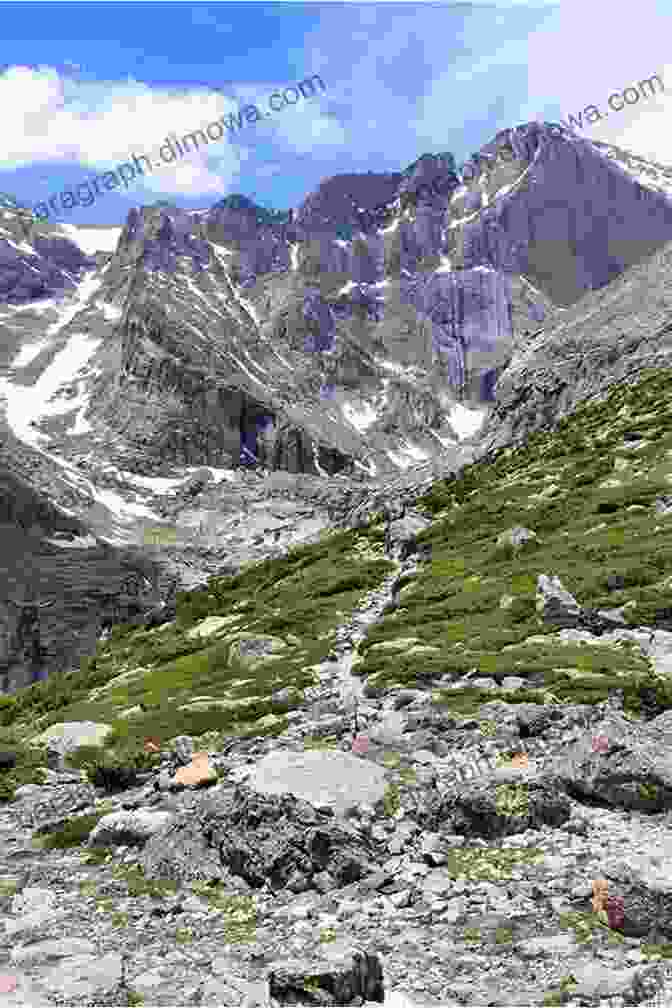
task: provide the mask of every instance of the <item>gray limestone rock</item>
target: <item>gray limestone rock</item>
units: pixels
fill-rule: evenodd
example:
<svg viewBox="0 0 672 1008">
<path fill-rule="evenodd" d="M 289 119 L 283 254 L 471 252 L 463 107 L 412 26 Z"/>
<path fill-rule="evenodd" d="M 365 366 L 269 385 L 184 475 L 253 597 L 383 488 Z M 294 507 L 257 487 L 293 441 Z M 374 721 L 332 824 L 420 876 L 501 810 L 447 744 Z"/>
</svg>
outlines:
<svg viewBox="0 0 672 1008">
<path fill-rule="evenodd" d="M 361 999 L 379 1003 L 384 1002 L 384 991 L 382 966 L 379 956 L 335 942 L 332 947 L 325 949 L 324 958 L 313 961 L 293 961 L 274 963 L 269 974 L 269 995 L 282 1005 L 344 1005 L 361 1004 Z"/>
</svg>

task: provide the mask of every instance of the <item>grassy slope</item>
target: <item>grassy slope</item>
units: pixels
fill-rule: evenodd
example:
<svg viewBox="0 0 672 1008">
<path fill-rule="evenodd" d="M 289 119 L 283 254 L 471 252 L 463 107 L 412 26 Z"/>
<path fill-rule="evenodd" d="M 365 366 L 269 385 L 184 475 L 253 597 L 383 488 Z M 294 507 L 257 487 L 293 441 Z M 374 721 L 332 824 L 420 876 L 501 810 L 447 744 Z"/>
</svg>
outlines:
<svg viewBox="0 0 672 1008">
<path fill-rule="evenodd" d="M 595 608 L 616 608 L 630 601 L 637 604 L 624 612 L 631 625 L 650 623 L 672 614 L 672 542 L 672 519 L 655 514 L 655 498 L 669 492 L 672 481 L 672 374 L 665 371 L 644 373 L 638 386 L 617 388 L 604 402 L 585 406 L 563 421 L 555 432 L 537 434 L 521 449 L 500 451 L 494 461 L 472 464 L 454 484 L 439 483 L 418 503 L 434 515 L 433 526 L 418 538 L 433 545 L 433 559 L 403 596 L 402 607 L 373 627 L 365 647 L 390 638 L 416 636 L 424 643 L 440 646 L 440 653 L 425 659 L 370 650 L 361 668 L 375 685 L 428 683 L 447 672 L 463 674 L 474 669 L 499 681 L 506 675 L 516 675 L 561 701 L 589 704 L 607 698 L 610 686 L 623 686 L 627 710 L 637 715 L 652 698 L 661 710 L 672 705 L 672 690 L 667 680 L 654 677 L 648 663 L 634 647 L 567 645 L 557 642 L 522 644 L 530 636 L 548 632 L 539 619 L 534 604 L 538 574 L 558 575 L 581 604 Z M 517 551 L 496 546 L 498 534 L 518 523 L 536 532 L 539 540 Z M 469 689 L 450 694 L 450 706 L 472 712 L 487 695 Z M 621 574 L 626 581 L 622 591 L 607 591 L 607 575 Z M 627 435 L 639 434 L 646 443 L 638 449 L 628 448 Z M 519 691 L 510 700 L 536 699 L 543 694 Z M 500 600 L 507 594 L 517 599 L 509 610 L 500 607 Z"/>
<path fill-rule="evenodd" d="M 372 628 L 362 648 L 364 672 L 381 688 L 395 684 L 429 684 L 448 671 L 460 675 L 474 668 L 498 680 L 514 674 L 527 679 L 531 689 L 509 694 L 512 701 L 549 698 L 580 703 L 599 702 L 616 683 L 626 690 L 626 708 L 636 714 L 653 699 L 660 710 L 672 706 L 672 689 L 667 680 L 656 678 L 635 647 L 523 645 L 525 638 L 545 632 L 534 608 L 537 574 L 557 575 L 583 605 L 610 609 L 634 601 L 637 607 L 624 610 L 633 624 L 651 622 L 672 607 L 672 520 L 657 515 L 653 504 L 672 484 L 672 373 L 644 372 L 637 387 L 618 387 L 604 402 L 583 407 L 551 433 L 536 434 L 522 449 L 501 451 L 493 461 L 473 464 L 453 483 L 438 482 L 418 504 L 435 521 L 420 538 L 433 544 L 433 558 L 403 592 L 400 606 Z M 56 675 L 13 696 L 0 698 L 0 724 L 16 738 L 58 721 L 91 720 L 110 722 L 121 736 L 166 740 L 178 734 L 275 734 L 285 729 L 291 704 L 271 701 L 271 693 L 284 685 L 303 689 L 314 682 L 313 665 L 329 653 L 335 628 L 393 567 L 382 555 L 383 525 L 372 525 L 365 529 L 336 533 L 282 557 L 249 567 L 237 576 L 211 579 L 208 590 L 180 595 L 176 625 L 155 632 L 120 627 L 77 672 Z M 289 645 L 281 658 L 250 671 L 228 656 L 234 631 L 283 637 Z M 206 641 L 189 639 L 186 631 L 210 614 L 239 617 L 222 635 Z M 411 636 L 440 649 L 431 656 L 369 649 L 374 643 Z M 496 546 L 497 535 L 518 523 L 534 530 L 540 539 L 517 552 Z M 436 695 L 436 700 L 469 713 L 490 697 L 474 689 Z M 227 710 L 179 711 L 177 707 L 198 695 L 240 702 Z M 623 591 L 607 592 L 606 576 L 618 572 L 626 579 Z M 121 719 L 120 712 L 142 702 L 148 710 L 134 717 Z M 647 442 L 638 449 L 629 448 L 624 435 L 639 433 Z M 101 691 L 110 680 L 126 671 L 131 676 Z M 507 593 L 517 600 L 505 610 L 499 602 Z"/>
</svg>

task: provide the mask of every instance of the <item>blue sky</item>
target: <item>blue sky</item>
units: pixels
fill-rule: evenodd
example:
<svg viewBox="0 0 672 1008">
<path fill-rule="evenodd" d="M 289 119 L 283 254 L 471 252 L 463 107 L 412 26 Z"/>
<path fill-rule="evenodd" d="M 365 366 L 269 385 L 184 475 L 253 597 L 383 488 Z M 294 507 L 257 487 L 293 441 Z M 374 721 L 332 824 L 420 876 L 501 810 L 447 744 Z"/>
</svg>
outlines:
<svg viewBox="0 0 672 1008">
<path fill-rule="evenodd" d="M 130 207 L 166 200 L 189 209 L 206 207 L 232 192 L 242 192 L 268 208 L 296 206 L 323 178 L 343 172 L 401 170 L 424 152 L 452 151 L 459 163 L 503 128 L 536 119 L 560 120 L 592 103 L 605 112 L 608 95 L 658 73 L 668 93 L 638 103 L 583 132 L 672 165 L 670 28 L 672 7 L 668 0 L 646 0 L 618 7 L 610 0 L 564 0 L 554 4 L 519 2 L 432 4 L 404 3 L 24 3 L 3 3 L 0 45 L 0 188 L 30 206 L 129 160 L 129 155 L 156 152 L 170 135 L 181 137 L 253 102 L 264 112 L 271 94 L 319 73 L 327 90 L 300 102 L 129 183 L 127 191 L 109 191 L 90 206 L 60 212 L 57 219 L 77 224 L 122 224 Z"/>
</svg>

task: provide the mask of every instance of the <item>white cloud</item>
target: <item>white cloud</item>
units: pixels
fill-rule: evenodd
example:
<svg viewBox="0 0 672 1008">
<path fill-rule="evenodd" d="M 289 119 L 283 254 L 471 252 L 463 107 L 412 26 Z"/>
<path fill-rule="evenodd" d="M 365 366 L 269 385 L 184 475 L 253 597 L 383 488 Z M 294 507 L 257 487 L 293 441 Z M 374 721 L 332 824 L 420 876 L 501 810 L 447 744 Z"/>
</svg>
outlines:
<svg viewBox="0 0 672 1008">
<path fill-rule="evenodd" d="M 131 159 L 131 154 L 148 156 L 154 170 L 132 180 L 133 191 L 195 195 L 220 193 L 231 185 L 258 142 L 260 129 L 269 122 L 275 140 L 283 147 L 307 153 L 319 146 L 342 147 L 347 139 L 342 126 L 322 113 L 316 99 L 299 101 L 295 107 L 287 106 L 260 123 L 248 123 L 234 133 L 230 143 L 228 129 L 220 141 L 210 141 L 171 163 L 161 162 L 158 151 L 168 137 L 179 139 L 214 122 L 248 104 L 257 104 L 262 116 L 267 109 L 266 100 L 275 89 L 281 91 L 290 85 L 246 84 L 233 88 L 233 98 L 207 88 L 172 90 L 152 88 L 138 80 L 82 82 L 61 74 L 53 67 L 32 68 L 13 65 L 0 76 L 0 106 L 3 110 L 3 127 L 0 142 L 0 169 L 10 170 L 37 162 L 46 162 L 55 167 L 80 163 L 91 175 L 109 171 Z"/>
<path fill-rule="evenodd" d="M 157 161 L 159 148 L 169 135 L 180 137 L 206 126 L 238 108 L 238 101 L 211 90 L 158 90 L 130 78 L 126 81 L 84 83 L 62 76 L 52 67 L 33 68 L 13 66 L 0 75 L 0 105 L 3 109 L 3 128 L 0 140 L 0 168 L 9 170 L 37 162 L 47 162 L 54 166 L 80 163 L 93 174 L 111 170 L 118 164 L 130 160 L 131 154 L 146 154 L 154 165 Z M 152 174 L 133 180 L 132 187 L 151 191 L 195 194 L 221 191 L 238 173 L 243 158 L 238 147 L 230 144 L 226 130 L 223 139 L 194 151 L 173 163 L 161 163 Z"/>
</svg>

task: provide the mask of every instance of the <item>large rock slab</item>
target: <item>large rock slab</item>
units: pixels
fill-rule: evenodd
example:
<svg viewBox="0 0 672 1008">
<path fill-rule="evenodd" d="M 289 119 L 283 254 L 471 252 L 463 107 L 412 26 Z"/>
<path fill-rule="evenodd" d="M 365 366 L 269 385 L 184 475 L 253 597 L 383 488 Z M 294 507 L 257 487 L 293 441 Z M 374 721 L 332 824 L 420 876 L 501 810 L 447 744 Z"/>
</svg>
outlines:
<svg viewBox="0 0 672 1008">
<path fill-rule="evenodd" d="M 527 768 L 517 769 L 508 767 L 493 770 L 484 778 L 470 780 L 446 791 L 444 795 L 430 796 L 424 809 L 420 812 L 418 820 L 423 829 L 491 839 L 520 833 L 528 829 L 539 829 L 545 826 L 558 827 L 569 820 L 571 812 L 569 798 L 558 786 L 558 781 L 551 776 Z"/>
<path fill-rule="evenodd" d="M 144 844 L 149 838 L 172 822 L 173 818 L 172 813 L 143 809 L 136 810 L 122 810 L 108 814 L 102 817 L 89 835 L 87 843 L 88 847 L 115 845 L 131 845 L 135 846 Z"/>
<path fill-rule="evenodd" d="M 348 753 L 319 751 L 305 752 L 276 751 L 270 753 L 251 768 L 244 767 L 232 772 L 231 777 L 237 780 L 244 780 L 246 785 L 262 794 L 275 795 L 290 794 L 313 804 L 327 806 L 337 813 L 344 813 L 347 809 L 362 803 L 373 805 L 382 798 L 385 790 L 385 771 L 373 763 L 362 760 Z"/>
<path fill-rule="evenodd" d="M 229 656 L 230 660 L 236 660 L 249 669 L 254 669 L 263 662 L 277 659 L 287 647 L 287 642 L 278 637 L 270 636 L 239 635 L 238 639 L 231 645 Z"/>
<path fill-rule="evenodd" d="M 188 809 L 176 812 L 176 821 L 150 838 L 142 853 L 140 863 L 147 877 L 172 879 L 181 882 L 216 879 L 230 882 L 237 877 L 254 889 L 267 884 L 274 892 L 285 888 L 298 893 L 313 888 L 338 888 L 356 881 L 376 870 L 375 849 L 367 835 L 352 825 L 338 822 L 329 809 L 319 810 L 308 803 L 289 795 L 261 795 L 239 785 L 234 791 L 222 789 L 207 795 Z"/>
<path fill-rule="evenodd" d="M 238 622 L 240 618 L 236 616 L 209 616 L 198 623 L 187 632 L 187 637 L 193 639 L 200 637 L 206 637 L 212 635 L 228 628 L 233 623 Z"/>
<path fill-rule="evenodd" d="M 361 1004 L 361 1000 L 380 1003 L 384 1002 L 384 991 L 382 965 L 377 954 L 354 948 L 342 941 L 326 947 L 324 955 L 315 961 L 291 960 L 273 964 L 269 973 L 269 995 L 283 1005 L 338 1005 Z"/>
<path fill-rule="evenodd" d="M 30 740 L 29 745 L 34 746 L 45 746 L 50 750 L 60 755 L 62 759 L 81 745 L 103 746 L 106 736 L 112 731 L 111 725 L 87 721 L 81 722 L 64 722 L 55 724 Z"/>
<path fill-rule="evenodd" d="M 665 811 L 672 808 L 672 739 L 669 732 L 670 716 L 662 715 L 647 724 L 631 723 L 614 712 L 593 727 L 592 734 L 569 746 L 553 760 L 550 769 L 567 791 L 575 798 L 595 800 L 610 806 L 653 813 Z"/>
</svg>

